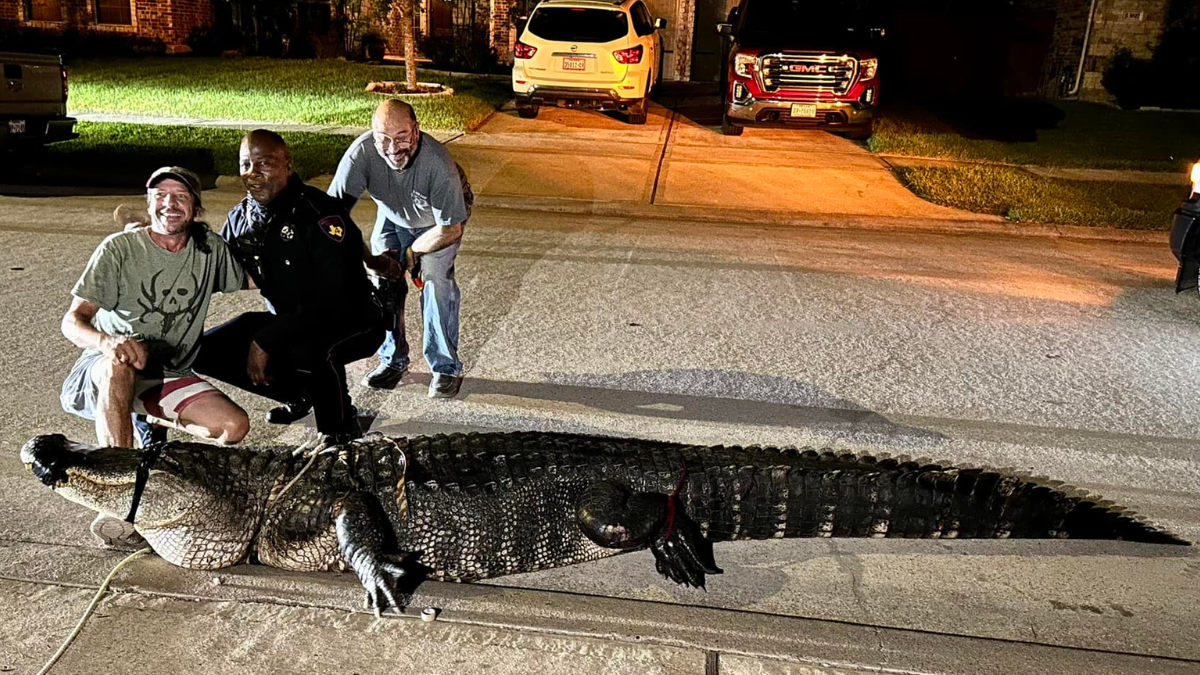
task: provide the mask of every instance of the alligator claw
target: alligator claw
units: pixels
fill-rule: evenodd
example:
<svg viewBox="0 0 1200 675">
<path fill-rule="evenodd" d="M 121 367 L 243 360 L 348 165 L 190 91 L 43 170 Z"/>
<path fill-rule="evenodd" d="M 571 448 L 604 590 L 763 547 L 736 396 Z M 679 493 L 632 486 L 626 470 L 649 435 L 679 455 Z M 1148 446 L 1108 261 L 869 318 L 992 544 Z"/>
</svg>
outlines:
<svg viewBox="0 0 1200 675">
<path fill-rule="evenodd" d="M 705 538 L 699 528 L 686 514 L 681 503 L 673 496 L 675 503 L 673 523 L 669 522 L 660 535 L 649 546 L 656 560 L 656 570 L 665 577 L 679 584 L 699 588 L 705 588 L 705 574 L 722 574 L 721 569 L 716 566 L 712 543 Z"/>
<path fill-rule="evenodd" d="M 406 571 L 395 562 L 385 559 L 378 561 L 372 561 L 365 564 L 369 569 L 359 571 L 360 579 L 365 590 L 364 607 L 372 610 L 376 618 L 380 618 L 382 612 L 390 608 L 394 609 L 397 614 L 404 613 L 404 606 L 396 600 L 394 590 L 400 579 L 406 575 Z"/>
</svg>

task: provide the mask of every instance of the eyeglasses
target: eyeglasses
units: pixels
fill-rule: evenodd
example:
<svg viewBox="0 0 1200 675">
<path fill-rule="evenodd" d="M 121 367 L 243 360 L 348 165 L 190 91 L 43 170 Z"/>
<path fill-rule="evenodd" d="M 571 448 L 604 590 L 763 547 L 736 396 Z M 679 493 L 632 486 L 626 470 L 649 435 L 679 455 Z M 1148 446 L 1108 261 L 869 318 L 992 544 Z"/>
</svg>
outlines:
<svg viewBox="0 0 1200 675">
<path fill-rule="evenodd" d="M 402 148 L 411 145 L 416 135 L 409 132 L 405 132 L 399 133 L 393 136 L 388 136 L 380 132 L 373 132 L 374 142 L 383 148 L 394 147 Z"/>
</svg>

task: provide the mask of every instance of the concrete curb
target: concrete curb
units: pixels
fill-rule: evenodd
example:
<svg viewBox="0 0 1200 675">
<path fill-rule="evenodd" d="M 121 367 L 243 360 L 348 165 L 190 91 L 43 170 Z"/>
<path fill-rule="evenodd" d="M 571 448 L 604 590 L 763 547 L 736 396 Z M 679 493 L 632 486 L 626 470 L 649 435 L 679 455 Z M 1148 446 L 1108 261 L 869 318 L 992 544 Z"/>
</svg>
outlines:
<svg viewBox="0 0 1200 675">
<path fill-rule="evenodd" d="M 436 608 L 438 624 L 462 630 L 481 627 L 568 641 L 594 641 L 639 645 L 648 650 L 685 650 L 701 652 L 724 673 L 844 675 L 879 672 L 951 675 L 1010 675 L 1014 673 L 1056 672 L 1066 675 L 1170 675 L 1196 672 L 1194 660 L 983 637 L 976 637 L 669 603 L 630 600 L 490 585 L 427 582 L 409 599 L 405 615 L 389 615 L 388 621 L 419 622 L 422 608 Z M 158 557 L 147 557 L 128 566 L 113 585 L 112 593 L 202 603 L 269 605 L 312 608 L 340 614 L 369 614 L 361 608 L 362 588 L 353 574 L 293 573 L 257 565 L 242 565 L 212 572 L 175 568 Z M 3 543 L 7 561 L 0 569 L 0 580 L 44 587 L 96 588 L 109 570 L 124 554 L 83 547 L 9 541 Z M 188 622 L 187 613 L 162 616 L 165 622 Z M 46 560 L 54 560 L 54 571 L 47 571 Z"/>
<path fill-rule="evenodd" d="M 779 226 L 859 230 L 924 232 L 935 234 L 954 233 L 1092 240 L 1102 240 L 1118 242 L 1166 244 L 1168 235 L 1166 231 L 1125 230 L 1110 228 L 1057 225 L 1008 223 L 998 216 L 979 215 L 970 219 L 937 219 L 795 212 L 739 208 L 720 208 L 679 205 L 650 205 L 646 204 L 529 197 L 517 195 L 481 195 L 476 197 L 476 208 L 572 213 L 579 215 L 747 224 L 766 227 Z"/>
<path fill-rule="evenodd" d="M 933 167 L 956 168 L 980 166 L 1002 167 L 1023 170 L 1040 177 L 1091 182 L 1125 182 L 1147 184 L 1176 185 L 1184 186 L 1190 184 L 1190 179 L 1186 171 L 1145 171 L 1058 167 L 997 162 L 959 160 L 934 157 L 920 157 L 897 155 L 883 153 L 874 155 L 892 168 L 899 167 Z"/>
</svg>

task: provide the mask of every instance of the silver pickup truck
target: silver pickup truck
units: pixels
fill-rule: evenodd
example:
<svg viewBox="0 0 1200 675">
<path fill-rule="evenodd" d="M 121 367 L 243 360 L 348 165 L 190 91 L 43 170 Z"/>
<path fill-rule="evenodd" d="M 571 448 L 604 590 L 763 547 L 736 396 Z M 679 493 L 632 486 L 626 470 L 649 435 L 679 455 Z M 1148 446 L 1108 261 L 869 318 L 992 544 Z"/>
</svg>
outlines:
<svg viewBox="0 0 1200 675">
<path fill-rule="evenodd" d="M 0 64 L 3 76 L 3 86 L 0 90 L 0 148 L 10 148 L 28 144 L 39 144 L 73 139 L 79 136 L 74 131 L 75 119 L 67 116 L 66 104 L 68 93 L 67 72 L 59 56 L 4 52 L 0 52 Z"/>
</svg>

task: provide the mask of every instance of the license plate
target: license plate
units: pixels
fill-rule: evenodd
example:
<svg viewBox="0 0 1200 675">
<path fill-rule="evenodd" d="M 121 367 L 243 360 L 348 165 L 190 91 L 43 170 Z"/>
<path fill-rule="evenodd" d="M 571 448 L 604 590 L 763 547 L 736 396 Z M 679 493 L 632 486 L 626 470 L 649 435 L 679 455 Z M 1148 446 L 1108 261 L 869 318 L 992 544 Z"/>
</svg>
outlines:
<svg viewBox="0 0 1200 675">
<path fill-rule="evenodd" d="M 10 134 L 22 134 L 26 132 L 26 120 L 9 120 L 8 125 Z"/>
<path fill-rule="evenodd" d="M 816 117 L 816 104 L 791 104 L 791 117 L 806 117 L 811 118 Z"/>
<path fill-rule="evenodd" d="M 567 57 L 563 59 L 563 70 L 568 71 L 586 71 L 586 60 L 582 58 Z"/>
</svg>

